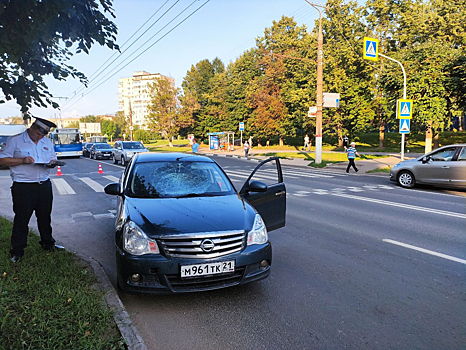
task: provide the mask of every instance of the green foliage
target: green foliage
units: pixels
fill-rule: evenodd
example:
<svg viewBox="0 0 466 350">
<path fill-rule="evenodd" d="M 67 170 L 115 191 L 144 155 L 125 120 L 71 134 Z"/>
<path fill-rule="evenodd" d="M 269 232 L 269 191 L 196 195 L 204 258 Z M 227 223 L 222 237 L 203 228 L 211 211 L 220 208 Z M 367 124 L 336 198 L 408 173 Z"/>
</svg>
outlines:
<svg viewBox="0 0 466 350">
<path fill-rule="evenodd" d="M 65 63 L 72 56 L 71 47 L 76 44 L 75 53 L 83 52 L 88 53 L 90 49 L 96 42 L 111 49 L 119 49 L 115 42 L 117 31 L 116 25 L 107 18 L 106 14 L 114 17 L 111 0 L 78 0 L 56 1 L 24 0 L 18 1 L 0 0 L 0 87 L 5 97 L 0 99 L 0 103 L 14 99 L 21 107 L 22 113 L 27 113 L 33 104 L 40 107 L 52 106 L 58 109 L 58 104 L 52 101 L 48 88 L 43 79 L 47 75 L 51 75 L 58 80 L 64 80 L 69 77 L 78 78 L 82 84 L 87 84 L 87 79 L 82 73 Z"/>
<path fill-rule="evenodd" d="M 379 149 L 392 148 L 392 136 L 387 133 L 388 128 L 398 124 L 395 114 L 396 100 L 403 97 L 403 76 L 397 63 L 383 59 L 378 62 L 370 62 L 362 58 L 363 36 L 370 36 L 380 39 L 379 52 L 403 62 L 407 75 L 407 98 L 414 99 L 414 112 L 411 129 L 414 133 L 425 131 L 427 123 L 433 123 L 433 128 L 438 134 L 452 125 L 452 119 L 466 115 L 466 31 L 463 22 L 466 17 L 466 0 L 453 1 L 441 0 L 369 0 L 364 6 L 356 1 L 329 0 L 322 21 L 324 40 L 324 91 L 340 93 L 340 109 L 323 108 L 324 143 L 333 139 L 340 148 L 344 134 L 351 138 L 363 132 L 375 132 Z M 308 108 L 316 103 L 316 42 L 318 23 L 309 33 L 305 26 L 298 26 L 293 18 L 283 17 L 264 30 L 264 35 L 256 38 L 256 45 L 245 52 L 225 69 L 220 60 L 203 60 L 192 66 L 184 79 L 182 105 L 193 119 L 182 129 L 183 135 L 193 133 L 198 137 L 213 131 L 237 131 L 239 122 L 245 122 L 245 137 L 252 135 L 256 138 L 284 141 L 296 137 L 301 140 L 304 134 L 314 135 L 315 119 L 307 117 Z"/>
<path fill-rule="evenodd" d="M 25 257 L 17 264 L 10 263 L 8 249 L 11 233 L 12 223 L 0 217 L 0 246 L 5 248 L 0 251 L 0 349 L 125 349 L 124 342 L 115 326 L 111 312 L 103 302 L 103 294 L 92 287 L 96 282 L 88 267 L 67 251 L 45 252 L 38 243 L 40 238 L 33 234 L 29 234 Z"/>
</svg>

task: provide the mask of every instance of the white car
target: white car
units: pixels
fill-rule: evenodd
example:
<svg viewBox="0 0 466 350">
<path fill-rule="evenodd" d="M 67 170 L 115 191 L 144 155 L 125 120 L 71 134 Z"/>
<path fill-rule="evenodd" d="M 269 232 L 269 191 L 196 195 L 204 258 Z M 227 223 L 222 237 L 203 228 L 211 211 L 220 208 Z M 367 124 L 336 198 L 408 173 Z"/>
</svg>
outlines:
<svg viewBox="0 0 466 350">
<path fill-rule="evenodd" d="M 115 141 L 112 152 L 112 156 L 114 164 L 117 164 L 120 160 L 121 165 L 125 166 L 133 156 L 134 154 L 138 153 L 149 152 L 147 148 L 139 141 Z"/>
</svg>

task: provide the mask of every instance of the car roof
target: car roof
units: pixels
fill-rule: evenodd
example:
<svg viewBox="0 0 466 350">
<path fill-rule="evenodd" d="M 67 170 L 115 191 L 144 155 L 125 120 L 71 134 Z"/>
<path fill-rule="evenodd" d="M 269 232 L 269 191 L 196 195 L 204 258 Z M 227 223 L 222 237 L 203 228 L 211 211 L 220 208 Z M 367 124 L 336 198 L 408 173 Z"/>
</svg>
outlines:
<svg viewBox="0 0 466 350">
<path fill-rule="evenodd" d="M 140 162 L 146 162 L 169 161 L 173 161 L 194 162 L 208 162 L 215 163 L 213 160 L 205 156 L 196 155 L 184 153 L 176 152 L 166 152 L 168 153 L 160 152 L 149 152 L 145 153 L 139 153 L 136 155 L 135 162 L 139 163 Z"/>
</svg>

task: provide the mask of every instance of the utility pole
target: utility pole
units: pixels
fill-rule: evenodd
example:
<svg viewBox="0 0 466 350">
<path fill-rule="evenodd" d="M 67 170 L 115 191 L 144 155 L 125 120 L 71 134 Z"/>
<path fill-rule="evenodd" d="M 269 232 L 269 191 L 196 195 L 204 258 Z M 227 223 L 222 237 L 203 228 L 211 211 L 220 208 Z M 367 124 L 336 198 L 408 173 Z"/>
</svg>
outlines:
<svg viewBox="0 0 466 350">
<path fill-rule="evenodd" d="M 328 9 L 328 7 L 312 3 L 307 0 L 304 0 L 316 9 L 319 13 L 319 26 L 317 42 L 317 78 L 316 101 L 317 110 L 316 117 L 315 147 L 315 164 L 322 164 L 322 118 L 323 96 L 323 45 L 322 22 L 322 12 Z"/>
<path fill-rule="evenodd" d="M 129 100 L 129 109 L 130 125 L 130 141 L 133 141 L 133 130 L 132 115 L 131 100 Z"/>
</svg>

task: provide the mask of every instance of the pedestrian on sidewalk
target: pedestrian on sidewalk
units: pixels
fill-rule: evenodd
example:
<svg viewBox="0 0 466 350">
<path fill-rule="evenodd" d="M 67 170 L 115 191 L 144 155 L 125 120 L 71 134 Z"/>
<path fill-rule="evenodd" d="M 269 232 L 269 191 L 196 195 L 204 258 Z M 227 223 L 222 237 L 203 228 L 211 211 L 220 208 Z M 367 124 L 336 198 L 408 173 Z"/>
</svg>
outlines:
<svg viewBox="0 0 466 350">
<path fill-rule="evenodd" d="M 346 171 L 346 173 L 349 173 L 350 167 L 353 167 L 356 173 L 358 170 L 356 166 L 355 165 L 355 157 L 357 156 L 359 157 L 360 156 L 355 147 L 356 145 L 356 143 L 355 142 L 351 142 L 351 144 L 349 148 L 348 147 L 346 151 L 347 153 L 347 157 L 349 162 Z"/>
<path fill-rule="evenodd" d="M 8 166 L 13 183 L 11 189 L 13 205 L 14 219 L 11 240 L 11 248 L 10 253 L 12 263 L 18 263 L 24 255 L 24 249 L 26 248 L 29 229 L 28 225 L 33 212 L 35 212 L 41 240 L 39 242 L 44 249 L 49 251 L 63 247 L 55 245 L 55 240 L 52 235 L 51 216 L 53 198 L 52 185 L 49 177 L 50 169 L 57 165 L 57 158 L 50 138 L 46 137 L 52 127 L 58 127 L 53 122 L 37 117 L 31 127 L 20 134 L 9 138 L 4 149 L 0 153 L 0 166 Z"/>
<path fill-rule="evenodd" d="M 306 151 L 306 147 L 308 151 L 310 151 L 309 142 L 310 140 L 308 134 L 306 134 L 304 138 L 304 146 L 303 150 Z"/>
<path fill-rule="evenodd" d="M 192 148 L 192 152 L 194 153 L 198 153 L 199 148 L 199 144 L 197 143 L 197 139 L 194 138 L 193 141 Z"/>
<path fill-rule="evenodd" d="M 345 151 L 347 150 L 348 142 L 349 141 L 347 136 L 345 135 L 343 139 L 343 146 Z"/>
<path fill-rule="evenodd" d="M 249 143 L 247 142 L 249 141 L 245 141 L 244 146 L 245 157 L 247 158 L 248 156 L 249 151 L 250 147 Z"/>
</svg>

